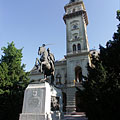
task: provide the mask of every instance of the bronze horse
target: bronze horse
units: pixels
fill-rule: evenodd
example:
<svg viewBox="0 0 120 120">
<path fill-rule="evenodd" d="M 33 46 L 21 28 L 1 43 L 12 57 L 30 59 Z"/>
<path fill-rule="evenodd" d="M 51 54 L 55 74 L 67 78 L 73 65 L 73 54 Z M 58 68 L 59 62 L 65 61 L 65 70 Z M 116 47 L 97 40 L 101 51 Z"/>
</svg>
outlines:
<svg viewBox="0 0 120 120">
<path fill-rule="evenodd" d="M 53 54 L 51 53 L 50 52 L 48 47 L 47 51 L 45 47 L 44 46 L 46 45 L 41 46 L 43 47 L 39 47 L 38 51 L 38 55 L 42 56 L 40 58 L 39 60 L 37 57 L 36 62 L 36 66 L 39 70 L 40 72 L 44 73 L 44 77 L 46 80 L 47 76 L 51 76 L 51 84 L 55 83 L 54 82 L 54 72 L 55 70 L 54 65 L 55 59 Z"/>
</svg>

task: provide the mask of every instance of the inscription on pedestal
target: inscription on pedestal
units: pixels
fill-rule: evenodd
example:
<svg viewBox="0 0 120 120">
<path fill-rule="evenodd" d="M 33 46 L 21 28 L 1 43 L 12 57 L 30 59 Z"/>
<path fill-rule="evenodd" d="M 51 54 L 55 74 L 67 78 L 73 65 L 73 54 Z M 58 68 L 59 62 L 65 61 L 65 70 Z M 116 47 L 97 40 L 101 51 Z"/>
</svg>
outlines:
<svg viewBox="0 0 120 120">
<path fill-rule="evenodd" d="M 27 104 L 23 107 L 25 107 L 24 110 L 25 113 L 44 113 L 45 109 L 44 107 L 45 105 L 45 93 L 46 89 L 44 88 L 29 88 L 31 89 L 27 89 L 26 93 L 25 104 Z"/>
</svg>

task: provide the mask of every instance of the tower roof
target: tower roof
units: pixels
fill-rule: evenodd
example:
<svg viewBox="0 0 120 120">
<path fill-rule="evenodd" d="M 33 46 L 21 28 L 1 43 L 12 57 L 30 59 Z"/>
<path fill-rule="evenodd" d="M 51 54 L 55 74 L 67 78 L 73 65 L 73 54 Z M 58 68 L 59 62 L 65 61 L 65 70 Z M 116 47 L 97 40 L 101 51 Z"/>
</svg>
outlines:
<svg viewBox="0 0 120 120">
<path fill-rule="evenodd" d="M 66 19 L 70 18 L 74 16 L 83 15 L 87 26 L 88 24 L 88 19 L 86 10 L 84 5 L 83 0 L 70 0 L 69 3 L 64 6 L 65 12 L 64 16 L 63 17 L 63 18 L 66 24 Z M 73 13 L 73 10 L 70 11 L 70 13 L 68 9 L 74 9 L 71 7 L 76 7 L 77 4 L 77 6 L 81 5 L 82 7 L 80 9 L 76 9 Z"/>
<path fill-rule="evenodd" d="M 75 2 L 79 2 L 84 0 L 70 0 L 69 4 L 70 3 Z"/>
</svg>

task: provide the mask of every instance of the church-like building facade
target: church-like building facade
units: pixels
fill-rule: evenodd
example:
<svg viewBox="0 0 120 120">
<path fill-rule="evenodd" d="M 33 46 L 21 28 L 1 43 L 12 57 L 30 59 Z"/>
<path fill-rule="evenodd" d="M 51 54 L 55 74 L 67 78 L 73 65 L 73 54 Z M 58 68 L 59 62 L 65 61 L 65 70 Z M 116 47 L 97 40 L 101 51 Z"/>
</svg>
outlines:
<svg viewBox="0 0 120 120">
<path fill-rule="evenodd" d="M 58 61 L 55 62 L 55 79 L 54 84 L 62 90 L 63 96 L 63 104 L 64 112 L 73 112 L 77 111 L 78 112 L 82 111 L 79 105 L 82 100 L 80 97 L 78 90 L 75 88 L 77 87 L 82 89 L 82 85 L 81 84 L 83 80 L 84 80 L 82 76 L 87 76 L 87 64 L 90 63 L 90 59 L 89 54 L 90 54 L 89 49 L 87 34 L 86 28 L 88 24 L 88 20 L 86 10 L 84 5 L 83 0 L 70 0 L 70 2 L 64 6 L 65 12 L 63 19 L 66 25 L 66 54 L 62 60 Z M 33 69 L 32 71 L 31 69 L 30 79 L 33 80 L 38 80 L 44 78 L 43 74 L 38 71 Z"/>
</svg>

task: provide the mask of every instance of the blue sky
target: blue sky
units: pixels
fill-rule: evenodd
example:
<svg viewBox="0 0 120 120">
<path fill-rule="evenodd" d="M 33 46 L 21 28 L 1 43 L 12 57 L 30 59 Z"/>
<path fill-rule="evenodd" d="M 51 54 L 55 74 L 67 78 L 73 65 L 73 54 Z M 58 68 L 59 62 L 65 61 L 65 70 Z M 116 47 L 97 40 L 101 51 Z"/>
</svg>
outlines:
<svg viewBox="0 0 120 120">
<path fill-rule="evenodd" d="M 38 47 L 41 46 L 43 43 L 48 44 L 54 44 L 48 46 L 51 50 L 51 51 L 55 56 L 56 60 L 59 60 L 63 58 L 63 57 L 66 53 L 66 30 L 64 22 L 62 18 L 63 18 L 64 12 L 64 5 L 68 3 L 70 1 L 68 0 L 0 0 L 0 48 L 4 46 L 7 46 L 7 42 L 12 42 L 13 40 L 17 48 L 21 48 L 24 47 L 23 52 L 23 58 L 22 62 L 26 64 L 25 70 L 30 71 L 34 65 L 36 57 L 40 57 L 37 55 Z M 100 44 L 104 46 L 106 42 L 107 41 L 111 39 L 112 39 L 113 34 L 117 29 L 116 25 L 117 27 L 118 22 L 116 19 L 116 10 L 120 9 L 119 0 L 84 0 L 84 3 L 87 11 L 89 22 L 89 24 L 87 28 L 88 38 L 90 49 L 94 48 L 98 49 Z M 2 53 L 2 51 L 1 50 L 0 53 L 0 57 Z"/>
</svg>

